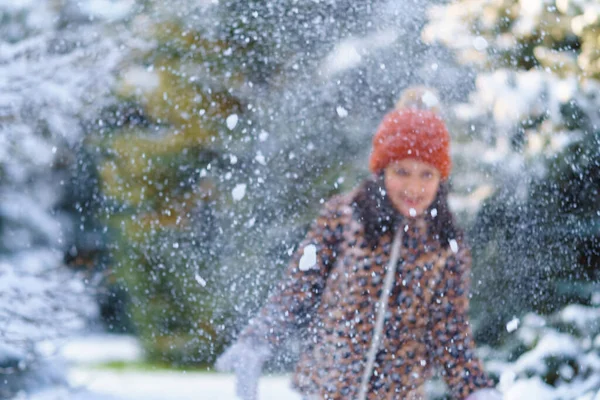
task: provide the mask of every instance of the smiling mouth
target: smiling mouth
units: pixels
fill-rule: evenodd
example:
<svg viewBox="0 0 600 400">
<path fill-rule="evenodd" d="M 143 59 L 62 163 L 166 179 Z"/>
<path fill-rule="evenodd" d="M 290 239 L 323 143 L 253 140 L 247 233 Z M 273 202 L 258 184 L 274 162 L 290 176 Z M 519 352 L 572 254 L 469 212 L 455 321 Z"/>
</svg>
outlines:
<svg viewBox="0 0 600 400">
<path fill-rule="evenodd" d="M 403 198 L 402 200 L 407 204 L 411 206 L 415 206 L 421 203 L 419 202 L 421 201 L 411 199 Z"/>
</svg>

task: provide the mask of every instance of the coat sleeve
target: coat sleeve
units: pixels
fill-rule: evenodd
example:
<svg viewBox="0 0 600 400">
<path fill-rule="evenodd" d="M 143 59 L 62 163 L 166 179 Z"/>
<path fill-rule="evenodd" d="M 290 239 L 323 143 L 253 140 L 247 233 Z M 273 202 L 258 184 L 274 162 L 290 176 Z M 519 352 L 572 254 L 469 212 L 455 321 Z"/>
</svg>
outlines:
<svg viewBox="0 0 600 400">
<path fill-rule="evenodd" d="M 336 256 L 336 250 L 342 234 L 341 213 L 339 209 L 340 199 L 336 197 L 325 203 L 317 218 L 312 224 L 306 236 L 294 253 L 281 281 L 277 285 L 264 306 L 241 333 L 238 340 L 248 339 L 264 343 L 265 341 L 273 347 L 277 347 L 292 333 L 298 328 L 306 324 L 314 313 L 324 288 L 327 277 Z"/>
<path fill-rule="evenodd" d="M 475 354 L 475 345 L 468 319 L 471 255 L 470 250 L 460 244 L 457 253 L 448 248 L 449 255 L 442 266 L 441 277 L 435 288 L 432 304 L 432 317 L 429 323 L 429 338 L 431 355 L 435 363 L 441 370 L 441 374 L 449 387 L 453 398 L 458 399 L 465 399 L 468 395 L 481 388 L 492 387 L 493 383 L 484 373 L 482 364 Z"/>
</svg>

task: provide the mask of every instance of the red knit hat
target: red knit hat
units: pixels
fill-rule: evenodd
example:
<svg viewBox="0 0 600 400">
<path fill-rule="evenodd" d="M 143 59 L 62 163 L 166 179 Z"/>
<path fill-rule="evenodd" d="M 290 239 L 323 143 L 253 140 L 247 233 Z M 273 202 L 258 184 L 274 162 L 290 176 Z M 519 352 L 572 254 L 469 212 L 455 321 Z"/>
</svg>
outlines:
<svg viewBox="0 0 600 400">
<path fill-rule="evenodd" d="M 387 166 L 390 162 L 397 161 L 407 158 L 414 158 L 432 165 L 440 172 L 442 179 L 447 179 L 451 171 L 450 144 L 450 136 L 443 121 L 433 111 L 413 108 L 406 108 L 392 110 L 385 116 L 373 138 L 373 147 L 370 159 L 370 170 L 376 174 Z"/>
</svg>

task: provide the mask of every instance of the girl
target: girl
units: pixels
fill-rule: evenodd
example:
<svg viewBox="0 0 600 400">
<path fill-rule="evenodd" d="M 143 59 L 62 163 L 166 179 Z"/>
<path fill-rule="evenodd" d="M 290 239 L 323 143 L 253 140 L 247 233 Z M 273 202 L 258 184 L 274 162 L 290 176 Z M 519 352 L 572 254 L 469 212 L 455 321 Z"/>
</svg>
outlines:
<svg viewBox="0 0 600 400">
<path fill-rule="evenodd" d="M 261 367 L 274 348 L 281 345 L 290 334 L 301 329 L 304 347 L 292 383 L 306 399 L 424 399 L 423 385 L 435 369 L 439 369 L 455 399 L 495 399 L 500 397 L 486 376 L 474 352 L 475 346 L 468 320 L 470 253 L 461 232 L 455 225 L 447 201 L 447 181 L 451 168 L 449 146 L 450 138 L 444 123 L 434 110 L 426 106 L 437 98 L 430 91 L 419 89 L 407 93 L 396 108 L 385 116 L 374 137 L 369 166 L 374 175 L 351 193 L 334 197 L 327 202 L 293 257 L 284 278 L 261 311 L 240 334 L 238 341 L 219 358 L 216 365 L 219 370 L 234 370 L 238 378 L 238 394 L 245 399 L 255 399 Z"/>
</svg>

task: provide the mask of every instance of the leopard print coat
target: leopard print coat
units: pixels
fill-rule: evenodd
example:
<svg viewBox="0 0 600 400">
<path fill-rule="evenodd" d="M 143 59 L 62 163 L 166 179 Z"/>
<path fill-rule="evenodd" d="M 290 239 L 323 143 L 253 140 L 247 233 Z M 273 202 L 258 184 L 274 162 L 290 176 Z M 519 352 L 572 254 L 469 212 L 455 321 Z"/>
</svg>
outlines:
<svg viewBox="0 0 600 400">
<path fill-rule="evenodd" d="M 292 332 L 303 332 L 303 350 L 293 378 L 293 386 L 309 399 L 355 399 L 358 394 L 373 334 L 376 312 L 390 255 L 394 229 L 385 230 L 374 243 L 366 240 L 364 220 L 356 205 L 356 192 L 336 197 L 325 203 L 320 214 L 293 256 L 283 279 L 260 312 L 239 336 L 241 340 L 264 341 L 275 347 L 281 345 Z M 395 225 L 405 230 L 392 293 L 389 297 L 382 337 L 369 384 L 368 399 L 422 400 L 424 383 L 437 368 L 442 375 L 455 399 L 464 399 L 476 389 L 492 386 L 474 352 L 475 346 L 467 317 L 469 276 L 471 259 L 469 251 L 460 240 L 451 246 L 442 246 L 433 237 L 430 225 L 424 217 L 406 218 L 396 215 Z"/>
</svg>

